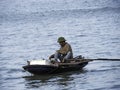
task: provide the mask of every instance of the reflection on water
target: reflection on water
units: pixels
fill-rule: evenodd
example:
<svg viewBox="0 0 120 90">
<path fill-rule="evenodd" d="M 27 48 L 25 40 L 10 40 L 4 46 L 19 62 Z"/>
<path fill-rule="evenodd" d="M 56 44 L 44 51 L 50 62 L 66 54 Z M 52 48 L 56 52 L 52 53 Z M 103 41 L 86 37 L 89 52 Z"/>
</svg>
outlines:
<svg viewBox="0 0 120 90">
<path fill-rule="evenodd" d="M 24 85 L 28 88 L 39 88 L 39 90 L 41 86 L 45 85 L 48 86 L 46 85 L 50 86 L 48 85 L 64 86 L 69 86 L 72 80 L 74 80 L 74 78 L 77 78 L 73 76 L 77 75 L 81 75 L 87 72 L 87 71 L 83 69 L 84 70 L 69 72 L 57 74 L 43 75 L 38 75 L 24 76 L 23 79 L 24 77 L 26 84 Z"/>
</svg>

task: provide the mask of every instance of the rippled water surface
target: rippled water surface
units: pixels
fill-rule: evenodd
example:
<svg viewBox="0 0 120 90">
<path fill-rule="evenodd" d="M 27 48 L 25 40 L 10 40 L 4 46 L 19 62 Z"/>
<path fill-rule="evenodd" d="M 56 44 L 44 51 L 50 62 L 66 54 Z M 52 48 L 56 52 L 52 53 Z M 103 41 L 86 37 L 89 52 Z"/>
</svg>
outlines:
<svg viewBox="0 0 120 90">
<path fill-rule="evenodd" d="M 71 45 L 73 49 L 74 56 L 80 55 L 80 54 L 87 58 L 120 58 L 120 0 L 25 0 L 0 0 L 0 90 L 60 90 L 120 90 L 120 61 L 96 61 L 90 62 L 82 71 L 69 72 L 58 74 L 48 75 L 42 76 L 31 75 L 30 73 L 26 72 L 22 69 L 22 66 L 26 65 L 26 61 L 28 60 L 45 58 L 46 59 L 59 48 L 57 41 L 58 36 L 64 36 Z"/>
</svg>

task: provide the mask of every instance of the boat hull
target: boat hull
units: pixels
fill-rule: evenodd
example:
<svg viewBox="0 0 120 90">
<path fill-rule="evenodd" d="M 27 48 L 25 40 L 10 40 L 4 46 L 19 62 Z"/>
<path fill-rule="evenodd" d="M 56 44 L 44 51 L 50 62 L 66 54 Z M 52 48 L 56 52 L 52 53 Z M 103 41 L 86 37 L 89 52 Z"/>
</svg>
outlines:
<svg viewBox="0 0 120 90">
<path fill-rule="evenodd" d="M 72 71 L 80 70 L 88 64 L 88 62 L 82 62 L 84 63 L 80 63 L 68 65 L 63 64 L 65 65 L 54 66 L 56 65 L 29 65 L 23 66 L 24 70 L 25 70 L 33 74 L 41 75 L 42 74 L 52 74 L 61 73 L 65 72 Z"/>
</svg>

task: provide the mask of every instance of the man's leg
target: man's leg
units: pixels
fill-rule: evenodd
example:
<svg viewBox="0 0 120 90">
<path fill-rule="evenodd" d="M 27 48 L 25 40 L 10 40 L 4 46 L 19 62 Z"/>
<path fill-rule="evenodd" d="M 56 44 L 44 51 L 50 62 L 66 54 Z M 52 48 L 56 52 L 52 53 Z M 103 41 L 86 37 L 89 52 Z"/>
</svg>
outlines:
<svg viewBox="0 0 120 90">
<path fill-rule="evenodd" d="M 55 52 L 54 57 L 56 61 L 60 62 L 60 59 L 59 61 L 61 54 L 57 52 Z"/>
<path fill-rule="evenodd" d="M 66 56 L 65 55 L 64 59 L 70 59 L 72 56 L 71 57 L 72 53 L 70 52 L 68 52 Z"/>
</svg>

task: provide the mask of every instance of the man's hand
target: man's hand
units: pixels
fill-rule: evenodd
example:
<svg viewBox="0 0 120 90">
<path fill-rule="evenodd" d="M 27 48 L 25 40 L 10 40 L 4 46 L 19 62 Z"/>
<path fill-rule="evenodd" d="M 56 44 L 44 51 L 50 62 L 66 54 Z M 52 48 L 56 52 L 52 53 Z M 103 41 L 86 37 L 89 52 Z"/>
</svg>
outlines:
<svg viewBox="0 0 120 90">
<path fill-rule="evenodd" d="M 56 52 L 60 53 L 60 50 L 56 50 Z"/>
<path fill-rule="evenodd" d="M 52 57 L 53 58 L 54 58 L 54 54 L 50 56 L 49 59 L 50 61 Z"/>
</svg>

